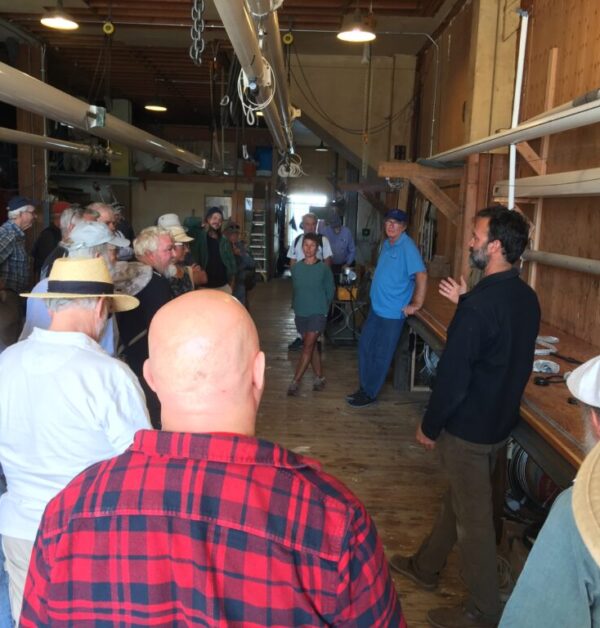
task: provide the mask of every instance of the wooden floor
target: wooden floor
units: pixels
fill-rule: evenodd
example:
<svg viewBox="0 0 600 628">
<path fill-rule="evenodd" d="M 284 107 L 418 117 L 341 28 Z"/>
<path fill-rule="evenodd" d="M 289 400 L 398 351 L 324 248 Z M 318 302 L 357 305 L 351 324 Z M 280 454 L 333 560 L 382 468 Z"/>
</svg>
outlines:
<svg viewBox="0 0 600 628">
<path fill-rule="evenodd" d="M 326 386 L 323 392 L 312 392 L 312 372 L 306 373 L 299 397 L 287 397 L 286 393 L 299 352 L 287 352 L 287 345 L 296 336 L 291 307 L 291 283 L 289 279 L 278 279 L 256 287 L 250 294 L 250 309 L 259 331 L 262 347 L 267 357 L 266 389 L 258 416 L 258 435 L 319 460 L 326 470 L 344 481 L 364 503 L 375 521 L 388 556 L 396 552 L 412 553 L 432 524 L 444 486 L 435 455 L 420 448 L 414 440 L 415 427 L 423 412 L 426 397 L 423 393 L 401 394 L 394 390 L 390 382 L 386 383 L 377 404 L 362 410 L 354 410 L 345 403 L 345 395 L 357 388 L 357 350 L 355 346 L 337 347 L 325 346 L 323 352 Z M 457 556 L 453 552 L 436 593 L 423 592 L 404 577 L 393 575 L 409 627 L 427 626 L 426 613 L 429 608 L 457 604 L 465 593 L 458 576 Z"/>
</svg>

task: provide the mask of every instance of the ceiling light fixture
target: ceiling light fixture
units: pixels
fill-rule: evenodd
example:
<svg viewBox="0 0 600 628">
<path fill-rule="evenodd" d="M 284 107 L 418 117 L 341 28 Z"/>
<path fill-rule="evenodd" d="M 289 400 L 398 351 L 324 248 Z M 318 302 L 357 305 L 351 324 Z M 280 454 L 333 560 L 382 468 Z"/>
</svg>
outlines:
<svg viewBox="0 0 600 628">
<path fill-rule="evenodd" d="M 63 9 L 63 4 L 62 0 L 57 0 L 56 8 L 45 13 L 40 20 L 43 26 L 59 30 L 74 30 L 79 28 L 79 24 L 68 14 Z"/>
<path fill-rule="evenodd" d="M 340 30 L 337 35 L 337 38 L 343 41 L 354 43 L 365 43 L 373 41 L 376 37 L 375 30 L 376 21 L 372 10 L 365 16 L 362 15 L 357 1 L 357 7 L 354 11 L 345 15 L 342 20 L 342 24 Z"/>
<path fill-rule="evenodd" d="M 321 140 L 320 144 L 315 149 L 316 152 L 328 152 L 329 150 L 329 148 L 328 147 L 324 145 L 323 141 Z"/>
</svg>

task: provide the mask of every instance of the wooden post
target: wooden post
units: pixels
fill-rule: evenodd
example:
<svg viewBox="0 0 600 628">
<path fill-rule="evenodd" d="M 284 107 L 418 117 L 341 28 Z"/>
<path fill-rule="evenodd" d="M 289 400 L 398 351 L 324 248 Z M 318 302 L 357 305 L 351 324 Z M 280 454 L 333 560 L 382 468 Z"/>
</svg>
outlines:
<svg viewBox="0 0 600 628">
<path fill-rule="evenodd" d="M 558 51 L 558 47 L 553 47 L 550 51 L 548 62 L 547 77 L 547 81 L 544 106 L 546 111 L 553 107 L 555 98 Z M 541 238 L 541 231 L 543 212 L 543 197 L 536 201 L 534 210 L 533 221 L 533 230 L 531 246 L 532 250 L 539 250 Z M 544 136 L 541 141 L 540 152 L 541 161 L 539 165 L 539 169 L 538 174 L 542 175 L 547 173 L 547 160 L 549 149 L 550 136 Z M 535 289 L 538 277 L 538 264 L 535 262 L 531 262 L 529 268 L 529 283 L 532 288 Z"/>
<path fill-rule="evenodd" d="M 457 279 L 462 275 L 467 277 L 469 270 L 468 256 L 469 256 L 468 246 L 472 233 L 472 225 L 475 214 L 478 208 L 477 206 L 479 193 L 479 170 L 480 154 L 472 154 L 467 159 L 465 175 L 466 184 L 464 186 L 464 208 L 462 214 L 461 229 L 457 232 L 455 261 L 453 274 Z"/>
</svg>

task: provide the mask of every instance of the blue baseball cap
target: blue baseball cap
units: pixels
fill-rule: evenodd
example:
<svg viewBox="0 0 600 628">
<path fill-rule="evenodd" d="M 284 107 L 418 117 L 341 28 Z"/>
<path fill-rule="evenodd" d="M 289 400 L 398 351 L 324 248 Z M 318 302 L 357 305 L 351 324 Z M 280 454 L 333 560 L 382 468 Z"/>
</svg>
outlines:
<svg viewBox="0 0 600 628">
<path fill-rule="evenodd" d="M 35 208 L 36 203 L 32 200 L 22 196 L 13 196 L 9 201 L 6 209 L 10 212 L 16 211 L 23 208 L 27 206 L 34 206 Z"/>
<path fill-rule="evenodd" d="M 408 216 L 406 212 L 402 210 L 398 209 L 392 209 L 387 211 L 384 217 L 384 220 L 394 220 L 405 223 L 408 222 Z"/>
</svg>

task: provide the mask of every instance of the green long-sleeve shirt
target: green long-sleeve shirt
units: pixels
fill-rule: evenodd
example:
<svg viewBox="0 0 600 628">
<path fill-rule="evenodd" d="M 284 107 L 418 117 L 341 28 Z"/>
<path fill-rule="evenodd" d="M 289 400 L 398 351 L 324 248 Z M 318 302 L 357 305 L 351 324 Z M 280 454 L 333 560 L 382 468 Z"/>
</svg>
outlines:
<svg viewBox="0 0 600 628">
<path fill-rule="evenodd" d="M 296 315 L 305 317 L 317 314 L 326 315 L 334 295 L 335 288 L 333 275 L 329 266 L 320 261 L 310 265 L 301 260 L 292 267 L 291 272 L 293 283 L 293 308 Z"/>
</svg>

